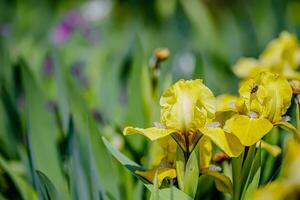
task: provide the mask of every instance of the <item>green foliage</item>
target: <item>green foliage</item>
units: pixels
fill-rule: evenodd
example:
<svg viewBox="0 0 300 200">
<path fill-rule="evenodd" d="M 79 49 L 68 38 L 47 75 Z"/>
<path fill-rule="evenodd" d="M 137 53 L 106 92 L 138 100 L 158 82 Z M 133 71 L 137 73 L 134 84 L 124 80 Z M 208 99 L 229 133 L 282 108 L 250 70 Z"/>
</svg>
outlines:
<svg viewBox="0 0 300 200">
<path fill-rule="evenodd" d="M 203 79 L 216 95 L 223 93 L 237 93 L 237 79 L 232 72 L 232 66 L 240 56 L 257 56 L 265 45 L 282 30 L 289 30 L 299 35 L 300 15 L 295 11 L 299 6 L 299 2 L 289 1 L 234 1 L 226 3 L 218 0 L 211 1 L 195 0 L 175 0 L 135 1 L 99 0 L 100 4 L 91 4 L 95 1 L 18 1 L 4 1 L 0 3 L 0 199 L 22 199 L 26 200 L 45 199 L 115 199 L 147 199 L 151 196 L 155 199 L 205 199 L 213 198 L 212 194 L 225 200 L 231 193 L 234 199 L 250 199 L 259 185 L 265 184 L 277 177 L 282 157 L 274 158 L 263 150 L 251 148 L 240 156 L 222 164 L 212 163 L 222 167 L 226 164 L 233 168 L 233 174 L 225 176 L 222 172 L 206 171 L 202 173 L 198 166 L 196 151 L 192 152 L 187 161 L 181 149 L 177 151 L 177 181 L 166 179 L 161 187 L 136 174 L 135 171 L 147 169 L 150 161 L 149 148 L 150 142 L 141 136 L 122 137 L 122 129 L 126 126 L 148 127 L 159 121 L 159 96 L 163 90 L 178 79 Z M 163 46 L 169 48 L 171 56 L 160 64 L 158 87 L 153 88 L 149 66 L 155 49 Z M 276 130 L 264 139 L 272 144 L 283 146 L 285 138 L 281 136 L 281 131 Z M 292 108 L 297 117 L 292 123 L 299 122 L 299 108 Z M 123 169 L 120 163 L 130 170 Z M 92 13 L 99 9 L 101 13 Z"/>
</svg>

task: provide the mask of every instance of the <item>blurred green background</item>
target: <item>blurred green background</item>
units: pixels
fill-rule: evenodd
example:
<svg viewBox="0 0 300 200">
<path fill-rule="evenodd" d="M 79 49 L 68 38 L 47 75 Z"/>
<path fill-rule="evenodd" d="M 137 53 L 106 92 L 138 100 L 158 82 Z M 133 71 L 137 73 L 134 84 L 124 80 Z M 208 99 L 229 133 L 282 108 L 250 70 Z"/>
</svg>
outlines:
<svg viewBox="0 0 300 200">
<path fill-rule="evenodd" d="M 258 56 L 268 42 L 284 30 L 300 35 L 300 2 L 292 0 L 118 0 L 94 0 L 90 1 L 74 0 L 59 1 L 17 0 L 0 0 L 0 172 L 0 199 L 144 199 L 149 195 L 143 185 L 113 158 L 107 151 L 102 141 L 102 136 L 108 139 L 114 146 L 138 163 L 147 165 L 149 141 L 139 136 L 131 136 L 125 139 L 122 135 L 122 129 L 127 125 L 142 127 L 150 127 L 154 121 L 159 121 L 158 110 L 158 99 L 152 96 L 149 66 L 154 50 L 159 47 L 168 47 L 171 53 L 170 58 L 162 63 L 159 84 L 159 93 L 178 79 L 201 78 L 216 95 L 223 93 L 236 93 L 238 80 L 232 72 L 231 67 L 240 56 Z M 213 194 L 208 192 L 207 199 Z"/>
</svg>

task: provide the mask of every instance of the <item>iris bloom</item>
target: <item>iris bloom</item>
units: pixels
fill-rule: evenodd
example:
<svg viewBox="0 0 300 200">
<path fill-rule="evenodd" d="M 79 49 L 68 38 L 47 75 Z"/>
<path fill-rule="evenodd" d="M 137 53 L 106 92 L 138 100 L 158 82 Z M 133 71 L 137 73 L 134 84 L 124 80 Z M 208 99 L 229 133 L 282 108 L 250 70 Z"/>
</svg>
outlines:
<svg viewBox="0 0 300 200">
<path fill-rule="evenodd" d="M 212 142 L 219 146 L 224 152 L 230 156 L 237 156 L 242 152 L 243 147 L 237 138 L 231 134 L 226 134 L 216 121 L 214 121 L 216 109 L 216 100 L 212 92 L 203 84 L 202 80 L 180 80 L 172 86 L 167 89 L 162 95 L 160 101 L 161 110 L 160 123 L 156 123 L 154 127 L 143 129 L 144 128 L 127 127 L 123 130 L 125 136 L 136 133 L 144 135 L 151 140 L 155 140 L 164 149 L 164 153 L 151 151 L 152 163 L 156 163 L 147 171 L 138 171 L 137 173 L 152 182 L 157 171 L 158 178 L 158 185 L 160 185 L 164 178 L 168 177 L 173 178 L 177 175 L 174 164 L 175 160 L 176 145 L 180 146 L 188 157 L 199 141 L 199 150 L 200 158 L 199 167 L 204 168 L 209 166 L 212 154 Z"/>
<path fill-rule="evenodd" d="M 257 190 L 254 195 L 254 200 L 284 200 L 282 199 L 290 200 L 294 200 L 299 199 L 300 195 L 300 175 L 298 172 L 300 168 L 300 144 L 294 140 L 290 139 L 287 145 L 287 151 L 283 163 L 283 176 L 281 180 L 275 181 Z"/>
<path fill-rule="evenodd" d="M 200 154 L 202 155 L 201 164 L 202 166 L 208 165 L 211 157 L 211 151 L 209 151 L 212 141 L 221 148 L 224 152 L 230 156 L 235 156 L 239 155 L 243 148 L 238 139 L 234 135 L 225 133 L 221 127 L 219 127 L 219 123 L 214 121 L 216 109 L 216 100 L 212 92 L 203 84 L 202 80 L 180 80 L 172 86 L 167 89 L 162 95 L 160 101 L 161 110 L 160 123 L 157 123 L 154 127 L 143 129 L 144 128 L 126 127 L 124 130 L 124 135 L 128 135 L 137 133 L 145 136 L 151 140 L 157 140 L 169 136 L 171 136 L 184 151 L 186 155 L 189 155 L 201 138 L 200 145 Z"/>
<path fill-rule="evenodd" d="M 193 148 L 198 141 L 203 135 L 209 138 L 230 156 L 233 156 L 240 153 L 241 149 L 235 147 L 238 145 L 232 145 L 232 141 L 238 141 L 232 134 L 225 134 L 223 130 L 217 125 L 220 125 L 212 120 L 215 118 L 216 106 L 216 100 L 212 92 L 203 84 L 202 80 L 181 80 L 176 83 L 165 91 L 160 99 L 161 111 L 160 124 L 158 124 L 154 127 L 144 129 L 140 128 L 128 127 L 124 128 L 124 135 L 127 135 L 137 133 L 141 134 L 147 137 L 151 140 L 156 140 L 170 135 L 180 144 L 184 151 L 190 153 Z"/>
<path fill-rule="evenodd" d="M 243 81 L 239 89 L 240 96 L 236 103 L 237 114 L 236 114 L 226 121 L 224 128 L 227 132 L 234 134 L 244 146 L 251 146 L 257 142 L 274 127 L 272 125 L 279 125 L 284 127 L 297 133 L 297 130 L 290 124 L 286 121 L 284 115 L 291 103 L 292 91 L 288 81 L 280 75 L 268 72 L 263 72 L 253 78 Z"/>
<path fill-rule="evenodd" d="M 228 94 L 224 94 L 217 97 L 217 109 L 216 116 L 215 120 L 219 121 L 223 127 L 225 125 L 227 120 L 231 119 L 231 117 L 235 116 L 238 112 L 237 103 L 239 100 L 238 96 L 236 96 Z M 261 140 L 260 139 L 258 146 L 265 150 L 275 157 L 278 156 L 281 152 L 281 150 L 279 146 L 269 144 Z M 229 132 L 230 132 L 230 130 L 226 130 Z"/>
<path fill-rule="evenodd" d="M 285 31 L 280 34 L 279 38 L 272 41 L 269 44 L 259 57 L 259 59 L 251 58 L 242 58 L 238 61 L 234 67 L 234 71 L 236 75 L 242 78 L 252 77 L 262 72 L 266 71 L 278 73 L 291 80 L 293 79 L 300 80 L 300 73 L 296 71 L 300 64 L 300 46 L 298 41 L 295 35 Z"/>
</svg>

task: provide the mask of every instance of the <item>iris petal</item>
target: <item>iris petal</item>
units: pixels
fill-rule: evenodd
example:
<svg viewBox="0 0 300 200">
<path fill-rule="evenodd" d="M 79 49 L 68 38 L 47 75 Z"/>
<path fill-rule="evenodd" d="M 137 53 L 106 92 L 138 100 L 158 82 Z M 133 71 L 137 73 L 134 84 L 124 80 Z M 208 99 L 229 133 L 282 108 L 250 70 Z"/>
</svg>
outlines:
<svg viewBox="0 0 300 200">
<path fill-rule="evenodd" d="M 153 183 L 153 180 L 155 176 L 156 171 L 157 173 L 157 178 L 158 186 L 160 186 L 165 178 L 172 178 L 170 179 L 176 178 L 176 170 L 172 168 L 162 168 L 158 167 L 160 168 L 155 168 L 150 170 L 144 171 L 135 171 L 135 173 L 143 177 L 149 181 Z"/>
<path fill-rule="evenodd" d="M 169 129 L 157 128 L 155 127 L 143 129 L 144 128 L 126 127 L 123 132 L 124 135 L 139 134 L 143 135 L 147 137 L 151 140 L 156 140 L 167 136 L 171 134 L 172 133 L 176 132 L 176 130 Z"/>
<path fill-rule="evenodd" d="M 244 148 L 243 146 L 237 137 L 232 134 L 228 133 L 226 133 L 220 128 L 202 128 L 198 130 L 203 134 L 208 137 L 220 148 L 229 156 L 231 157 L 235 157 L 239 155 L 243 150 Z"/>
<path fill-rule="evenodd" d="M 230 132 L 235 135 L 244 146 L 250 146 L 256 143 L 257 142 L 272 129 L 273 126 L 271 122 L 270 123 L 267 119 L 261 118 L 256 119 L 254 118 L 249 118 L 248 116 L 242 115 L 235 115 L 226 122 L 224 129 Z"/>
</svg>

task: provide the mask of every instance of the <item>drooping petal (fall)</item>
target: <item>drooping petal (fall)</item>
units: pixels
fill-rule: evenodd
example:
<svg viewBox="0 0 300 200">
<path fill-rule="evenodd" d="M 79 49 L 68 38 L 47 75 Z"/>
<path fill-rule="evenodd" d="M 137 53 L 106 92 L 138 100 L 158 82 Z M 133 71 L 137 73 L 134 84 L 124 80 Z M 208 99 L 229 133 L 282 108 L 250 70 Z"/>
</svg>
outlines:
<svg viewBox="0 0 300 200">
<path fill-rule="evenodd" d="M 218 147 L 224 151 L 227 155 L 231 157 L 235 157 L 237 156 L 243 151 L 244 147 L 241 143 L 237 137 L 232 134 L 228 133 L 226 133 L 220 128 L 204 127 L 206 128 L 203 128 L 199 129 L 200 132 L 211 139 Z"/>
<path fill-rule="evenodd" d="M 238 138 L 242 145 L 246 146 L 250 146 L 256 143 L 257 142 L 272 129 L 273 125 L 267 119 L 261 118 L 249 118 L 248 116 L 242 115 L 235 115 L 226 122 L 224 129 L 229 132 L 233 134 Z"/>
<path fill-rule="evenodd" d="M 295 128 L 297 127 L 295 127 L 291 124 L 287 122 L 281 121 L 274 123 L 275 126 L 278 126 L 286 130 L 291 132 L 296 135 L 296 138 L 297 136 L 300 140 L 300 132 Z"/>
<path fill-rule="evenodd" d="M 261 148 L 265 150 L 273 156 L 276 157 L 281 153 L 281 149 L 280 147 L 276 145 L 272 145 L 262 140 L 260 141 L 259 141 Z"/>
<path fill-rule="evenodd" d="M 200 139 L 199 143 L 198 148 L 199 146 L 199 169 L 205 168 L 209 167 L 211 159 L 212 159 L 212 143 L 210 138 L 206 136 L 204 136 Z"/>
<path fill-rule="evenodd" d="M 124 135 L 139 134 L 143 135 L 147 137 L 151 140 L 157 140 L 157 139 L 165 137 L 171 134 L 172 133 L 176 132 L 176 130 L 168 129 L 158 128 L 154 127 L 143 129 L 142 128 L 126 127 L 123 131 L 123 133 Z"/>
<path fill-rule="evenodd" d="M 158 186 L 161 186 L 162 183 L 165 178 L 169 178 L 171 179 L 176 178 L 176 170 L 172 168 L 165 168 L 160 167 L 145 171 L 135 171 L 135 173 L 143 177 L 149 181 L 153 183 L 154 178 L 155 176 L 156 171 L 157 173 L 157 178 Z"/>
</svg>

